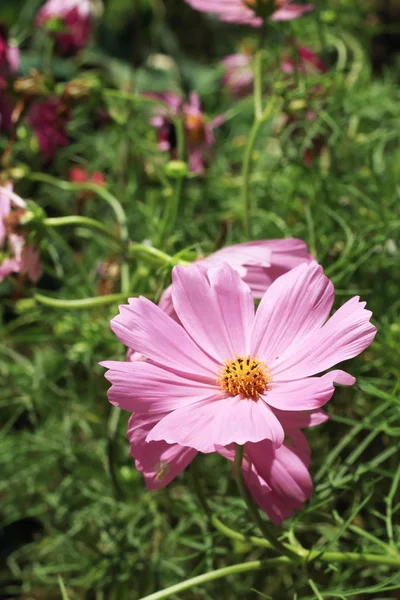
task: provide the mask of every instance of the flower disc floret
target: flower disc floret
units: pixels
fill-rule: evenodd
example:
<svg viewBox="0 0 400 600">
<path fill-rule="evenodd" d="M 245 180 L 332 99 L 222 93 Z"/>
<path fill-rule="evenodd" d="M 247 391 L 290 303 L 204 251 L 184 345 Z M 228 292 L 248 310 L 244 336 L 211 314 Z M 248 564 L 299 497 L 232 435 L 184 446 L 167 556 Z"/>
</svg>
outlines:
<svg viewBox="0 0 400 600">
<path fill-rule="evenodd" d="M 217 382 L 220 386 L 222 392 L 227 393 L 233 396 L 241 395 L 245 398 L 258 398 L 259 394 L 265 392 L 271 380 L 271 372 L 267 365 L 258 359 L 258 357 L 253 358 L 249 355 L 245 357 L 238 357 L 232 360 L 227 360 L 223 369 L 219 374 Z"/>
</svg>

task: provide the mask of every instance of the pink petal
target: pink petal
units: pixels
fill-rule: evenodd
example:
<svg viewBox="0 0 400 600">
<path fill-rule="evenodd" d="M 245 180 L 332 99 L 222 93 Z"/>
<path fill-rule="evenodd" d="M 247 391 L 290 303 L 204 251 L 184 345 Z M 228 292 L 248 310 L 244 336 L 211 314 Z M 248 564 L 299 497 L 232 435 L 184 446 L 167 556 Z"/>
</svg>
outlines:
<svg viewBox="0 0 400 600">
<path fill-rule="evenodd" d="M 314 6 L 310 4 L 288 4 L 279 9 L 273 13 L 270 20 L 277 21 L 286 21 L 298 18 L 311 11 L 314 10 Z"/>
<path fill-rule="evenodd" d="M 145 442 L 146 437 L 158 419 L 158 416 L 149 417 L 135 414 L 130 417 L 128 427 L 128 436 L 130 443 L 130 454 L 135 460 L 136 467 L 143 474 L 147 487 L 152 490 L 160 489 L 167 485 L 191 463 L 197 453 L 194 449 L 179 446 L 178 444 L 170 445 L 162 441 L 152 442 Z"/>
<path fill-rule="evenodd" d="M 250 443 L 246 445 L 246 453 L 254 465 L 258 473 L 270 486 L 273 491 L 291 499 L 295 506 L 301 505 L 312 494 L 312 482 L 307 468 L 301 458 L 297 455 L 295 446 L 291 448 L 284 444 L 277 449 L 273 450 L 271 442 L 267 440 L 254 444 Z M 308 450 L 308 443 L 304 440 L 306 445 Z M 304 454 L 304 447 L 302 447 L 302 454 Z"/>
<path fill-rule="evenodd" d="M 329 415 L 321 409 L 312 411 L 287 411 L 275 409 L 272 409 L 285 431 L 316 426 L 329 420 Z"/>
<path fill-rule="evenodd" d="M 270 439 L 276 447 L 282 444 L 284 437 L 283 429 L 275 416 L 265 403 L 260 400 L 242 399 L 237 396 L 221 399 L 215 398 L 210 401 L 201 402 L 173 411 L 159 422 L 149 434 L 147 441 L 156 440 L 163 440 L 169 443 L 177 443 L 184 446 L 189 446 L 201 452 L 209 453 L 214 451 L 216 445 L 227 446 L 232 443 L 243 444 L 249 441 L 259 441 L 263 439 Z"/>
<path fill-rule="evenodd" d="M 290 516 L 295 508 L 300 509 L 303 502 L 311 496 L 312 490 L 312 482 L 308 469 L 310 454 L 308 443 L 301 432 L 292 432 L 292 438 L 277 449 L 273 449 L 271 443 L 266 440 L 256 444 L 246 444 L 246 454 L 251 462 L 251 469 L 244 469 L 244 475 L 250 492 L 254 499 L 269 516 L 274 523 L 278 524 Z M 272 491 L 268 491 L 268 485 Z"/>
<path fill-rule="evenodd" d="M 144 297 L 129 299 L 129 305 L 120 306 L 120 314 L 111 321 L 111 328 L 120 340 L 127 346 L 139 352 L 155 362 L 182 373 L 188 374 L 196 378 L 201 378 L 214 385 L 218 373 L 219 365 L 212 361 L 201 349 L 197 347 L 181 326 L 168 316 L 158 307 Z"/>
<path fill-rule="evenodd" d="M 315 263 L 308 265 L 303 263 L 273 282 L 263 297 L 256 313 L 251 338 L 251 355 L 257 355 L 271 367 L 273 362 L 292 345 L 311 331 L 321 327 L 328 316 L 332 306 L 334 294 L 332 282 L 323 274 L 322 267 Z"/>
<path fill-rule="evenodd" d="M 248 334 L 251 330 L 254 316 L 254 305 L 250 289 L 240 278 L 238 274 L 227 263 L 223 264 L 208 270 L 206 274 L 202 268 L 195 264 L 188 267 L 175 267 L 172 274 L 173 282 L 172 296 L 176 312 L 183 326 L 198 345 L 213 358 L 221 363 L 236 355 L 245 356 L 248 352 L 247 342 Z"/>
<path fill-rule="evenodd" d="M 265 401 L 274 408 L 287 411 L 312 410 L 320 408 L 331 398 L 335 390 L 333 382 L 339 383 L 343 385 L 353 385 L 356 381 L 354 377 L 340 370 L 334 370 L 320 377 L 312 377 L 295 381 L 283 382 L 273 382 L 269 385 L 267 391 L 262 395 Z"/>
<path fill-rule="evenodd" d="M 371 344 L 376 334 L 376 328 L 369 322 L 372 315 L 370 311 L 364 309 L 366 302 L 359 302 L 359 297 L 354 297 L 343 305 L 327 322 L 322 328 L 312 331 L 307 335 L 296 340 L 274 363 L 269 365 L 273 373 L 274 379 L 286 380 L 302 378 L 325 370 L 342 361 L 355 357 Z M 344 385 L 350 385 L 346 381 Z"/>
<path fill-rule="evenodd" d="M 113 404 L 131 412 L 148 413 L 165 412 L 186 406 L 216 395 L 219 391 L 216 385 L 212 386 L 181 377 L 167 370 L 145 361 L 138 360 L 129 362 L 107 361 L 100 364 L 108 369 L 105 375 L 112 385 L 108 392 L 109 401 Z"/>
</svg>

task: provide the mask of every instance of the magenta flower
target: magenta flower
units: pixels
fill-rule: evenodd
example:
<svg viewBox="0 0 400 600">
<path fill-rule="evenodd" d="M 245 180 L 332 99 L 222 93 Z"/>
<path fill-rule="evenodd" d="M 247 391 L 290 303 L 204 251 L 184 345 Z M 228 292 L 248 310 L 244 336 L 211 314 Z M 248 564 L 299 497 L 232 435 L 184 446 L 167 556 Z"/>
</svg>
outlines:
<svg viewBox="0 0 400 600">
<path fill-rule="evenodd" d="M 237 53 L 225 57 L 221 62 L 224 72 L 222 80 L 223 85 L 229 90 L 232 96 L 240 98 L 251 93 L 253 88 L 253 82 L 254 78 L 252 66 L 252 56 L 248 53 Z"/>
<path fill-rule="evenodd" d="M 39 143 L 40 151 L 47 162 L 53 158 L 58 148 L 67 146 L 69 143 L 66 127 L 70 119 L 70 109 L 58 98 L 54 96 L 45 100 L 36 102 L 31 107 L 28 117 L 28 122 L 36 134 Z"/>
<path fill-rule="evenodd" d="M 0 187 L 0 246 L 1 250 L 0 275 L 0 282 L 13 273 L 18 273 L 26 277 L 31 281 L 35 283 L 42 275 L 39 252 L 35 246 L 27 243 L 24 233 L 20 231 L 20 220 L 25 211 L 26 202 L 13 192 L 12 184 L 9 184 L 4 187 Z M 12 211 L 12 204 L 17 209 Z"/>
<path fill-rule="evenodd" d="M 11 74 L 17 71 L 19 67 L 20 59 L 19 51 L 18 47 L 10 43 L 8 39 L 7 31 L 4 25 L 0 22 L 0 79 L 4 78 L 8 78 Z"/>
<path fill-rule="evenodd" d="M 90 0 L 47 0 L 38 13 L 36 19 L 37 26 L 46 28 L 53 35 L 60 52 L 65 55 L 75 55 L 85 48 L 92 32 L 94 18 L 93 7 Z"/>
<path fill-rule="evenodd" d="M 203 173 L 207 165 L 210 155 L 210 150 L 215 142 L 213 131 L 217 127 L 221 125 L 224 117 L 217 117 L 211 121 L 207 122 L 205 115 L 202 111 L 200 100 L 197 94 L 193 92 L 189 95 L 189 101 L 185 102 L 177 95 L 168 92 L 158 95 L 150 93 L 151 97 L 160 99 L 163 103 L 168 105 L 173 114 L 184 116 L 185 139 L 190 171 L 196 173 Z M 152 116 L 151 123 L 158 129 L 158 141 L 160 150 L 170 152 L 172 159 L 177 159 L 177 137 L 174 124 L 168 111 L 160 105 L 156 115 Z"/>
<path fill-rule="evenodd" d="M 195 9 L 203 12 L 216 14 L 221 21 L 225 21 L 233 23 L 246 24 L 255 27 L 260 27 L 264 21 L 263 15 L 268 13 L 268 0 L 186 0 L 187 3 Z M 277 9 L 270 15 L 270 19 L 274 21 L 287 21 L 300 17 L 314 8 L 312 4 L 300 4 L 292 3 L 291 0 L 273 0 L 272 5 Z"/>
<path fill-rule="evenodd" d="M 322 59 L 307 46 L 299 46 L 301 47 L 292 46 L 290 54 L 285 54 L 281 64 L 281 68 L 284 73 L 291 74 L 296 72 L 310 74 L 319 73 L 323 73 L 327 71 L 326 66 Z"/>
<path fill-rule="evenodd" d="M 110 402 L 128 411 L 146 415 L 166 413 L 148 433 L 146 441 L 162 441 L 192 448 L 204 452 L 213 452 L 216 446 L 271 440 L 275 448 L 281 446 L 284 440 L 284 428 L 294 429 L 311 411 L 321 408 L 334 394 L 334 382 L 351 386 L 355 381 L 354 377 L 341 370 L 330 371 L 319 377 L 315 375 L 361 353 L 373 340 L 377 329 L 369 323 L 371 315 L 357 297 L 348 301 L 326 322 L 333 303 L 333 286 L 318 264 L 302 264 L 274 281 L 264 295 L 255 315 L 251 290 L 230 265 L 225 263 L 205 271 L 195 264 L 188 267 L 174 267 L 173 274 L 172 299 L 180 325 L 154 304 L 142 297 L 130 299 L 111 323 L 112 330 L 125 345 L 143 354 L 149 360 L 129 362 L 108 361 L 102 364 L 108 369 L 106 376 L 112 384 L 108 394 Z"/>
<path fill-rule="evenodd" d="M 196 261 L 196 265 L 205 270 L 213 266 L 221 265 L 224 261 L 233 267 L 250 288 L 254 298 L 260 299 L 272 282 L 278 277 L 303 262 L 309 262 L 315 260 L 309 255 L 306 243 L 300 239 L 292 238 L 282 239 L 254 241 L 237 244 L 223 248 L 203 259 Z M 170 285 L 163 293 L 159 302 L 160 308 L 177 321 L 178 319 L 172 304 L 172 289 Z"/>
</svg>

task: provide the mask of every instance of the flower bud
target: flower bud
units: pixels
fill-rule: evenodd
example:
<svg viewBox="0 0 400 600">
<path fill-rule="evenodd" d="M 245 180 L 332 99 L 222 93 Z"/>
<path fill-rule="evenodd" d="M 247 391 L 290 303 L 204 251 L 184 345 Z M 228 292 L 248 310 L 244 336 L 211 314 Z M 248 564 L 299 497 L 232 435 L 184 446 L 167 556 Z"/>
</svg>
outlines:
<svg viewBox="0 0 400 600">
<path fill-rule="evenodd" d="M 167 176 L 176 179 L 180 179 L 186 177 L 188 173 L 188 164 L 183 161 L 177 160 L 169 161 L 165 167 L 165 172 Z"/>
</svg>

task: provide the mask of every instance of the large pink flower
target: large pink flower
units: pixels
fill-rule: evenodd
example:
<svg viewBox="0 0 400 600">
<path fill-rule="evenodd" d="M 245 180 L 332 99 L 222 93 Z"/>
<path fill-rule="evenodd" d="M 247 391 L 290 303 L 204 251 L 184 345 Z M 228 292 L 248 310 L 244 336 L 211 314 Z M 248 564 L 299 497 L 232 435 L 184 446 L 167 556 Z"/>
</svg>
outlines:
<svg viewBox="0 0 400 600">
<path fill-rule="evenodd" d="M 264 240 L 241 243 L 225 247 L 203 259 L 196 261 L 197 265 L 205 270 L 213 266 L 219 265 L 225 262 L 232 266 L 249 286 L 255 299 L 260 299 L 271 284 L 276 278 L 302 263 L 315 260 L 309 255 L 306 243 L 300 239 L 292 238 L 285 239 Z M 159 306 L 169 315 L 178 320 L 172 302 L 172 289 L 170 285 L 163 293 L 160 299 Z"/>
<path fill-rule="evenodd" d="M 27 276 L 30 281 L 35 282 L 41 277 L 42 271 L 39 253 L 36 247 L 32 244 L 26 243 L 25 235 L 18 231 L 20 218 L 25 212 L 26 203 L 18 195 L 14 193 L 12 185 L 9 184 L 4 187 L 0 187 L 0 251 L 2 255 L 2 259 L 0 263 L 0 282 L 13 273 L 19 273 Z M 14 212 L 12 209 L 13 206 L 17 208 Z"/>
<path fill-rule="evenodd" d="M 208 122 L 202 109 L 199 96 L 194 92 L 190 93 L 188 101 L 184 101 L 180 96 L 167 92 L 162 94 L 150 94 L 150 97 L 157 99 L 168 105 L 172 114 L 183 117 L 186 148 L 188 154 L 189 170 L 194 173 L 203 173 L 209 161 L 211 149 L 215 142 L 213 130 L 223 123 L 223 117 L 218 117 Z M 168 111 L 162 105 L 150 121 L 158 129 L 158 141 L 160 150 L 170 152 L 172 158 L 177 158 L 177 136 L 174 124 Z"/>
<path fill-rule="evenodd" d="M 224 446 L 269 440 L 278 448 L 284 442 L 284 427 L 297 428 L 303 412 L 321 408 L 334 394 L 334 382 L 351 386 L 356 379 L 344 371 L 334 370 L 319 377 L 315 376 L 342 361 L 358 355 L 372 342 L 377 329 L 369 322 L 371 315 L 357 297 L 348 301 L 327 321 L 334 297 L 333 286 L 318 264 L 302 264 L 274 281 L 265 293 L 255 314 L 251 290 L 230 265 L 224 263 L 205 272 L 197 265 L 173 268 L 172 299 L 180 324 L 144 297 L 130 299 L 129 304 L 120 307 L 120 314 L 112 320 L 111 327 L 121 341 L 144 355 L 149 361 L 120 362 L 108 361 L 102 364 L 109 370 L 106 374 L 112 385 L 109 391 L 110 402 L 126 410 L 146 415 L 167 413 L 148 433 L 146 440 L 174 443 L 204 452 L 213 452 L 216 445 Z"/>
<path fill-rule="evenodd" d="M 38 13 L 36 19 L 36 24 L 40 27 L 46 26 L 53 34 L 60 52 L 66 55 L 74 55 L 80 52 L 87 44 L 92 31 L 94 18 L 92 4 L 90 0 L 47 0 Z M 55 24 L 53 31 L 50 24 L 53 20 Z"/>
<path fill-rule="evenodd" d="M 286 21 L 295 19 L 310 11 L 314 8 L 312 4 L 300 4 L 292 3 L 291 0 L 273 0 L 272 3 L 267 0 L 185 0 L 189 5 L 202 12 L 217 14 L 220 20 L 240 24 L 247 24 L 254 27 L 260 27 L 264 20 L 261 14 L 270 12 L 268 4 L 272 4 L 276 9 L 270 16 L 271 20 L 276 21 Z"/>
</svg>

